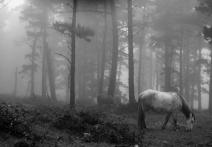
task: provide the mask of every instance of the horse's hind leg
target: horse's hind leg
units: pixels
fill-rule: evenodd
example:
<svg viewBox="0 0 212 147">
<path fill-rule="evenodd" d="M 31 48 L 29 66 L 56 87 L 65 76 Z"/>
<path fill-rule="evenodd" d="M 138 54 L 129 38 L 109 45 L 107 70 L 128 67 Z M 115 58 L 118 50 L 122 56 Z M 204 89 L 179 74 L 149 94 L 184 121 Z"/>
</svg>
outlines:
<svg viewBox="0 0 212 147">
<path fill-rule="evenodd" d="M 142 104 L 139 104 L 138 109 L 138 124 L 139 130 L 142 130 L 146 128 L 145 117 L 145 115 Z"/>
<path fill-rule="evenodd" d="M 175 130 L 176 130 L 178 126 L 177 123 L 177 113 L 176 112 L 172 115 L 173 119 L 173 125 Z"/>
<path fill-rule="evenodd" d="M 166 129 L 165 128 L 169 120 L 172 113 L 171 112 L 167 114 L 164 122 L 162 126 L 162 129 Z"/>
<path fill-rule="evenodd" d="M 138 123 L 139 129 L 143 130 L 144 129 L 146 128 L 145 117 L 144 111 L 143 113 L 142 111 L 139 115 Z"/>
<path fill-rule="evenodd" d="M 143 113 L 143 118 L 142 122 L 143 128 L 148 128 L 146 127 L 145 118 L 145 113 Z"/>
</svg>

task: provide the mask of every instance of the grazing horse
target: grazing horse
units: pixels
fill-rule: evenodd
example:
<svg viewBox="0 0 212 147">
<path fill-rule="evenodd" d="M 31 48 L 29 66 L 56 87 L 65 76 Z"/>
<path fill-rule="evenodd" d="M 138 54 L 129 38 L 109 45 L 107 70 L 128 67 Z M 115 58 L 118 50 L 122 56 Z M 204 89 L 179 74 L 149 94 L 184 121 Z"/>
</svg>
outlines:
<svg viewBox="0 0 212 147">
<path fill-rule="evenodd" d="M 192 130 L 195 119 L 195 115 L 192 112 L 187 103 L 183 97 L 174 92 L 162 92 L 150 89 L 148 89 L 141 93 L 138 98 L 138 124 L 139 130 L 144 130 L 142 129 L 146 128 L 145 117 L 145 112 L 151 110 L 155 112 L 161 113 L 165 113 L 166 115 L 165 121 L 164 122 L 162 126 L 162 129 L 165 129 L 166 125 L 172 115 L 174 123 L 175 127 L 177 126 L 177 120 L 176 115 L 178 111 L 180 111 L 185 115 L 186 119 L 186 125 L 187 123 L 186 129 L 191 131 Z"/>
</svg>

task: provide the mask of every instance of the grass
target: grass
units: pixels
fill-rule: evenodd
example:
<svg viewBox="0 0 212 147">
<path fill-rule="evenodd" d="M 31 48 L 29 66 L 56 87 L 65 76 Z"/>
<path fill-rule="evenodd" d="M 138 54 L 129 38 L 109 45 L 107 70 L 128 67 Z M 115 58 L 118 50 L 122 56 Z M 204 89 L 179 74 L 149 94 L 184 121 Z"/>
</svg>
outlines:
<svg viewBox="0 0 212 147">
<path fill-rule="evenodd" d="M 150 129 L 145 132 L 142 137 L 138 136 L 138 132 L 136 124 L 137 120 L 137 115 L 135 107 L 130 108 L 126 105 L 120 106 L 116 108 L 112 106 L 90 107 L 85 108 L 81 107 L 77 107 L 76 111 L 70 110 L 68 105 L 52 102 L 48 103 L 48 100 L 40 100 L 40 98 L 34 99 L 31 102 L 30 99 L 17 99 L 14 101 L 10 97 L 0 96 L 0 130 L 1 128 L 0 137 L 0 146 L 11 146 L 21 144 L 42 147 L 50 146 L 57 147 L 66 147 L 70 146 L 76 147 L 81 146 L 90 147 L 88 146 L 96 147 L 133 146 L 136 144 L 141 144 L 141 138 L 143 146 L 208 146 L 212 145 L 212 117 L 206 112 L 195 112 L 197 121 L 192 132 L 186 132 L 184 128 L 181 128 L 176 131 L 173 130 L 171 124 L 169 123 L 166 130 L 162 130 L 160 129 L 165 116 L 148 113 L 146 123 Z M 179 118 L 178 122 L 182 124 L 185 123 L 185 119 L 182 114 L 177 117 Z"/>
</svg>

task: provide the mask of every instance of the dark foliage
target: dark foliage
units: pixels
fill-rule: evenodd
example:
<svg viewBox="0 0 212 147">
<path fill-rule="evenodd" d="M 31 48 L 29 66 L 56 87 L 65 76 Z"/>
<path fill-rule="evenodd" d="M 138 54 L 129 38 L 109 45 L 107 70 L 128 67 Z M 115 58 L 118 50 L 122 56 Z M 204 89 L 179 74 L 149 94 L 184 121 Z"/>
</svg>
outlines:
<svg viewBox="0 0 212 147">
<path fill-rule="evenodd" d="M 79 24 L 76 27 L 76 28 L 75 32 L 77 36 L 81 39 L 85 39 L 84 40 L 89 42 L 91 41 L 90 37 L 93 37 L 95 35 L 93 30 L 87 27 L 83 26 Z M 63 34 L 65 34 L 69 36 L 71 35 L 72 28 L 72 24 L 68 23 L 65 23 L 58 22 L 54 23 L 54 28 L 58 31 Z"/>
<path fill-rule="evenodd" d="M 29 135 L 30 133 L 30 129 L 29 125 L 27 121 L 25 121 L 24 117 L 24 113 L 25 111 L 19 107 L 15 106 L 8 105 L 5 103 L 1 103 L 0 106 L 0 130 L 5 133 L 8 133 L 16 137 L 25 137 Z"/>
<path fill-rule="evenodd" d="M 137 112 L 137 103 L 135 103 L 130 105 L 128 104 L 123 104 L 119 105 L 115 111 L 115 113 L 120 114 L 126 114 L 133 113 Z"/>
<path fill-rule="evenodd" d="M 17 138 L 18 140 L 14 142 L 14 146 L 22 146 L 43 145 L 48 144 L 52 146 L 55 143 L 59 142 L 57 138 L 66 138 L 59 132 L 66 132 L 65 134 L 69 135 L 72 140 L 71 142 L 78 140 L 85 143 L 99 143 L 106 142 L 104 143 L 114 144 L 122 146 L 128 146 L 133 145 L 138 143 L 138 138 L 134 126 L 127 124 L 125 119 L 115 114 L 108 110 L 108 106 L 104 107 L 102 111 L 97 107 L 92 107 L 87 109 L 77 108 L 77 111 L 68 109 L 65 105 L 59 105 L 54 104 L 48 105 L 44 103 L 44 99 L 40 104 L 38 102 L 39 98 L 31 100 L 30 98 L 28 101 L 22 99 L 16 102 L 17 103 L 22 102 L 22 104 L 17 104 L 15 105 L 9 102 L 5 103 L 0 103 L 0 126 L 1 132 L 0 137 L 5 136 L 6 133 L 9 138 L 11 136 Z M 52 130 L 56 131 L 53 134 Z M 115 111 L 116 107 L 112 110 Z"/>
<path fill-rule="evenodd" d="M 130 129 L 127 124 L 120 124 L 116 122 L 104 122 L 103 124 L 97 125 L 90 130 L 91 134 L 91 138 L 87 141 L 98 142 L 106 142 L 116 144 L 135 144 L 136 140 L 135 141 L 136 137 L 135 132 L 130 132 Z"/>
<path fill-rule="evenodd" d="M 103 95 L 99 95 L 97 98 L 97 101 L 99 105 L 110 105 L 114 104 L 113 97 L 105 95 L 101 94 Z"/>
<path fill-rule="evenodd" d="M 210 16 L 211 16 L 212 12 L 212 1 L 208 0 L 198 0 L 199 2 L 199 4 L 196 8 L 197 11 L 207 15 Z M 204 36 L 205 40 L 207 40 L 211 45 L 212 41 L 211 43 L 212 39 L 212 28 L 211 26 L 207 26 L 207 25 L 203 27 L 203 31 L 202 32 Z"/>
<path fill-rule="evenodd" d="M 79 112 L 74 112 L 65 114 L 61 117 L 56 120 L 53 125 L 57 128 L 60 129 L 69 130 L 69 131 L 72 135 L 74 134 L 83 137 L 83 141 L 90 142 L 105 142 L 115 144 L 127 144 L 129 145 L 137 143 L 136 138 L 136 133 L 130 130 L 129 126 L 126 123 L 122 122 L 124 120 L 110 121 L 105 118 L 103 114 L 102 114 L 94 112 L 85 111 L 81 111 Z"/>
<path fill-rule="evenodd" d="M 212 8 L 211 10 L 212 6 L 212 1 L 210 0 L 198 0 L 199 4 L 196 8 L 196 10 L 201 12 L 202 13 L 206 14 L 207 15 L 211 15 L 212 13 Z"/>
<path fill-rule="evenodd" d="M 203 34 L 206 41 L 207 40 L 211 45 L 212 41 L 212 27 L 208 26 L 204 26 L 203 30 Z"/>
<path fill-rule="evenodd" d="M 53 123 L 54 127 L 55 127 L 59 129 L 67 129 L 71 132 L 69 133 L 81 135 L 85 132 L 87 132 L 88 127 L 89 127 L 96 124 L 101 123 L 100 119 L 98 118 L 99 114 L 95 114 L 90 112 L 86 112 L 80 111 L 82 112 L 67 112 L 61 117 L 60 117 Z"/>
<path fill-rule="evenodd" d="M 14 147 L 30 147 L 30 146 L 27 142 L 23 141 L 20 141 L 16 143 L 15 142 Z"/>
</svg>

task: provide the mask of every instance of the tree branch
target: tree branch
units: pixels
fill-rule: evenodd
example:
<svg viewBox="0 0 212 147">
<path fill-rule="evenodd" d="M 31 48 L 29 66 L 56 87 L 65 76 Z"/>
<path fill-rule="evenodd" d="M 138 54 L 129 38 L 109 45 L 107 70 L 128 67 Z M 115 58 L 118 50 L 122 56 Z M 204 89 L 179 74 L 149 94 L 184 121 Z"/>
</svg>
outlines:
<svg viewBox="0 0 212 147">
<path fill-rule="evenodd" d="M 55 53 L 58 55 L 62 57 L 67 61 L 68 61 L 68 62 L 71 66 L 71 60 L 69 58 L 62 54 L 58 53 Z"/>
</svg>

